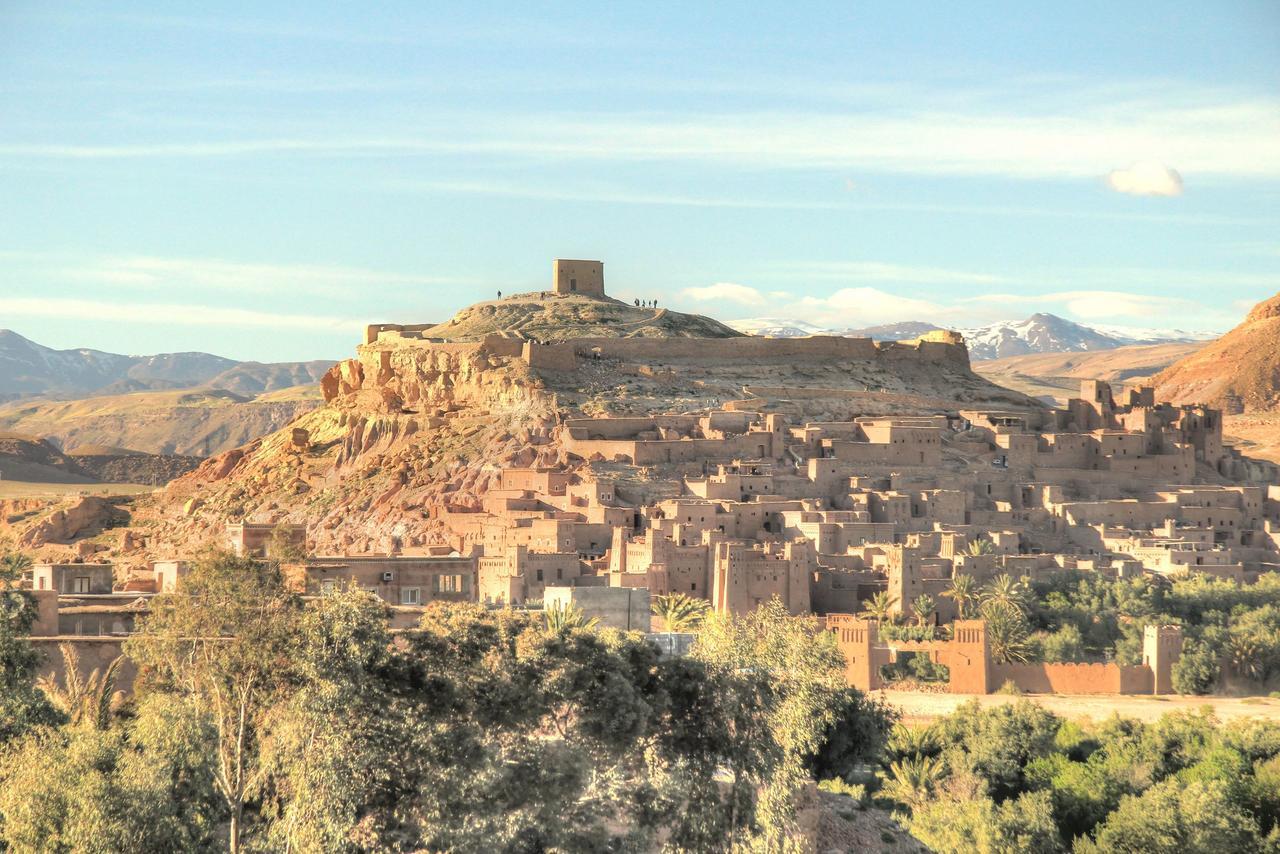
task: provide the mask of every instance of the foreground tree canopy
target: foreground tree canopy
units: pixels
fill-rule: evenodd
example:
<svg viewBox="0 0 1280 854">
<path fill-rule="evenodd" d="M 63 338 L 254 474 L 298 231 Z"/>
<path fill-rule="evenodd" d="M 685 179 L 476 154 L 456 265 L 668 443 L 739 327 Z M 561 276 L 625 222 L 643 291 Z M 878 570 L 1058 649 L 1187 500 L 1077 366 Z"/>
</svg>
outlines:
<svg viewBox="0 0 1280 854">
<path fill-rule="evenodd" d="M 161 595 L 126 651 L 140 668 L 135 700 L 102 725 L 91 715 L 63 725 L 52 707 L 15 725 L 0 756 L 0 839 L 12 851 L 362 850 L 545 851 L 647 850 L 660 842 L 672 850 L 716 851 L 738 846 L 780 851 L 793 839 L 797 794 L 815 767 L 839 775 L 878 757 L 891 720 L 884 708 L 842 686 L 843 661 L 830 636 L 809 619 L 791 617 L 776 602 L 744 618 L 707 615 L 692 656 L 663 660 L 641 634 L 584 628 L 580 623 L 470 605 L 432 606 L 413 631 L 389 632 L 384 604 L 370 594 L 352 589 L 305 604 L 285 589 L 276 566 L 219 555 L 199 563 L 177 593 Z M 38 699 L 25 647 L 5 694 Z"/>
<path fill-rule="evenodd" d="M 885 793 L 904 808 L 904 824 L 935 852 L 999 854 L 1018 852 L 1076 852 L 1080 854 L 1206 854 L 1280 851 L 1280 725 L 1250 721 L 1222 726 L 1209 714 L 1173 713 L 1150 725 L 1116 717 L 1088 728 L 1061 720 L 1030 701 L 985 708 L 974 701 L 930 727 L 896 731 L 888 747 Z"/>
</svg>

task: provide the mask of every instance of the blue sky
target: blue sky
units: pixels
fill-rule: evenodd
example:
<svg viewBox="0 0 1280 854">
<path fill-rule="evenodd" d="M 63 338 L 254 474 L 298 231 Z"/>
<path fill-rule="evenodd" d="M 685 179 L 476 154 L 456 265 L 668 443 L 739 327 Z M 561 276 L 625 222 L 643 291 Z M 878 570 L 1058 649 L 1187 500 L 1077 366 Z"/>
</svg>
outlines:
<svg viewBox="0 0 1280 854">
<path fill-rule="evenodd" d="M 1280 3 L 1266 2 L 1009 4 L 678 4 L 180 3 L 54 4 L 0 3 L 0 324 L 44 343 L 138 353 L 197 349 L 259 360 L 343 357 L 366 322 L 442 320 L 474 300 L 548 285 L 553 257 L 603 258 L 609 292 L 730 318 L 773 316 L 843 327 L 919 318 L 961 327 L 1045 310 L 1098 325 L 1225 330 L 1254 302 L 1280 291 Z"/>
</svg>

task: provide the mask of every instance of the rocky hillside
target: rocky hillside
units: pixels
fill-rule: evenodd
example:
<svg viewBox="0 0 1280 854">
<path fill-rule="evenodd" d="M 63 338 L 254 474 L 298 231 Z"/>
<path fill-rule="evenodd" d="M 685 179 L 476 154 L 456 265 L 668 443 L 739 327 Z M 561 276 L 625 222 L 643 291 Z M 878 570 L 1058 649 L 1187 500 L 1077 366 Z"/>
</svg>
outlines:
<svg viewBox="0 0 1280 854">
<path fill-rule="evenodd" d="M 0 436 L 0 480 L 65 484 L 88 484 L 94 482 L 94 478 L 53 444 L 37 436 L 13 432 L 2 432 Z"/>
<path fill-rule="evenodd" d="M 86 447 L 74 452 L 64 452 L 45 438 L 9 432 L 0 434 L 0 481 L 11 483 L 90 485 L 97 483 L 116 484 L 150 484 L 161 485 L 192 470 L 201 462 L 200 458 L 149 454 L 124 448 Z"/>
<path fill-rule="evenodd" d="M 1154 379 L 1159 397 L 1181 403 L 1207 403 L 1231 413 L 1268 411 L 1280 407 L 1280 294 L 1260 303 L 1251 310 L 1242 323 L 1223 336 L 1161 371 Z"/>
<path fill-rule="evenodd" d="M 1136 383 L 1149 381 L 1152 376 L 1178 360 L 1201 349 L 1204 343 L 1174 343 L 1170 344 L 1129 346 L 1090 352 L 1030 354 L 999 359 L 973 362 L 974 370 L 995 383 L 1037 397 L 1050 397 L 1062 402 L 1067 398 L 1078 395 L 1081 379 L 1101 379 L 1114 383 Z"/>
<path fill-rule="evenodd" d="M 88 445 L 115 446 L 146 453 L 204 457 L 236 447 L 280 428 L 321 403 L 317 387 L 309 385 L 249 396 L 219 389 L 143 392 L 96 397 L 72 401 L 20 400 L 0 405 L 0 429 L 55 438 L 62 447 L 72 450 Z"/>
<path fill-rule="evenodd" d="M 568 295 L 543 298 L 539 293 L 529 293 L 476 304 L 461 311 L 449 321 L 425 330 L 424 336 L 463 341 L 477 341 L 489 334 L 508 331 L 545 341 L 587 337 L 671 337 L 714 338 L 737 337 L 743 333 L 709 317 L 676 312 L 661 308 L 640 308 L 617 300 Z"/>
<path fill-rule="evenodd" d="M 440 348 L 410 339 L 387 338 L 357 348 L 357 357 L 341 363 L 322 380 L 326 404 L 299 416 L 284 429 L 214 457 L 137 507 L 139 559 L 213 541 L 229 519 L 306 522 L 314 548 L 323 553 L 376 552 L 443 542 L 439 509 L 477 509 L 505 466 L 554 465 L 569 469 L 600 468 L 637 490 L 657 475 L 632 467 L 571 457 L 561 445 L 563 420 L 573 416 L 703 411 L 745 398 L 798 419 L 848 418 L 854 414 L 935 412 L 977 403 L 1005 408 L 1037 405 L 972 373 L 962 347 L 948 360 L 924 361 L 905 350 L 869 359 L 820 359 L 782 355 L 747 358 L 717 358 L 712 338 L 706 346 L 648 350 L 650 357 L 580 359 L 576 371 L 538 371 L 520 359 L 475 347 Z M 518 311 L 522 320 L 564 315 L 565 304 L 582 323 L 568 327 L 521 326 L 548 339 L 599 332 L 600 317 L 635 317 L 635 308 L 605 303 L 598 314 L 570 299 Z M 456 319 L 431 331 L 462 330 L 473 338 L 496 323 L 483 304 L 460 312 Z M 715 320 L 668 314 L 683 339 L 700 327 L 724 335 Z M 651 310 L 641 326 L 613 329 L 622 337 L 647 323 L 661 323 Z"/>
<path fill-rule="evenodd" d="M 116 394 L 134 391 L 204 387 L 254 394 L 316 381 L 333 363 L 328 361 L 277 363 L 242 362 L 206 353 L 190 352 L 140 356 L 128 356 L 83 348 L 58 350 L 43 346 L 10 330 L 0 329 L 0 399 L 30 396 L 74 398 L 97 394 Z"/>
<path fill-rule="evenodd" d="M 160 486 L 193 470 L 202 462 L 202 458 L 194 456 L 150 454 L 129 449 L 90 445 L 80 447 L 67 454 L 83 472 L 101 483 L 134 484 Z"/>
</svg>

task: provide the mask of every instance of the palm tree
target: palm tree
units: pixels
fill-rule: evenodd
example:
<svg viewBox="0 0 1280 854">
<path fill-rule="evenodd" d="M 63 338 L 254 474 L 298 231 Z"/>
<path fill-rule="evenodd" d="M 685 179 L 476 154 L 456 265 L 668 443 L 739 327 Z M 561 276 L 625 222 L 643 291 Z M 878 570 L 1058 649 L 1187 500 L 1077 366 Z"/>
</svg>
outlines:
<svg viewBox="0 0 1280 854">
<path fill-rule="evenodd" d="M 994 602 L 1012 607 L 1020 611 L 1025 609 L 1026 590 L 1022 582 L 1002 573 L 991 580 L 983 591 L 983 602 Z"/>
<path fill-rule="evenodd" d="M 667 632 L 692 632 L 702 624 L 711 605 L 707 600 L 690 597 L 681 592 L 656 596 L 651 606 L 652 613 L 663 620 Z"/>
<path fill-rule="evenodd" d="M 988 539 L 979 538 L 969 542 L 966 547 L 966 554 L 973 556 L 981 556 L 995 553 L 995 545 Z"/>
<path fill-rule="evenodd" d="M 23 574 L 32 567 L 33 561 L 29 556 L 18 552 L 12 552 L 5 555 L 0 561 L 0 581 L 11 583 L 20 581 Z"/>
<path fill-rule="evenodd" d="M 979 598 L 976 582 L 973 576 L 962 573 L 953 575 L 950 588 L 940 595 L 951 599 L 956 603 L 958 619 L 967 619 L 970 605 L 977 602 Z"/>
<path fill-rule="evenodd" d="M 911 608 L 919 626 L 923 627 L 929 620 L 932 616 L 936 607 L 936 603 L 933 597 L 927 594 L 921 594 L 912 601 Z"/>
<path fill-rule="evenodd" d="M 95 729 L 107 729 L 119 705 L 114 688 L 125 657 L 119 655 L 109 663 L 105 670 L 95 668 L 86 679 L 81 678 L 78 653 L 70 643 L 61 643 L 59 647 L 63 660 L 63 684 L 48 676 L 42 676 L 37 681 L 37 687 L 44 692 L 52 705 L 67 715 L 73 725 L 86 723 Z"/>
<path fill-rule="evenodd" d="M 556 603 L 544 609 L 544 614 L 548 630 L 555 632 L 563 632 L 574 629 L 583 629 L 594 630 L 600 621 L 596 618 L 587 618 L 581 609 L 573 605 L 563 605 Z"/>
<path fill-rule="evenodd" d="M 869 617 L 881 623 L 890 622 L 893 610 L 898 602 L 897 597 L 893 597 L 886 591 L 879 591 L 865 602 L 865 609 L 861 612 L 861 616 Z"/>
<path fill-rule="evenodd" d="M 890 733 L 885 746 L 888 754 L 899 759 L 938 755 L 941 749 L 937 729 L 931 725 L 912 727 L 897 723 Z"/>
<path fill-rule="evenodd" d="M 945 774 L 941 757 L 931 756 L 916 756 L 902 759 L 889 766 L 888 777 L 884 790 L 886 794 L 914 809 L 929 800 Z"/>
<path fill-rule="evenodd" d="M 1262 665 L 1262 650 L 1260 644 L 1251 638 L 1237 635 L 1230 638 L 1228 642 L 1228 653 L 1231 667 L 1240 675 L 1250 679 L 1260 681 L 1265 674 L 1265 669 Z"/>
<path fill-rule="evenodd" d="M 989 646 L 993 660 L 1005 663 L 1017 662 L 1024 663 L 1029 660 L 1031 653 L 1029 640 L 1030 628 L 1022 611 L 1017 606 L 989 598 L 981 607 L 980 615 L 986 622 L 986 632 Z"/>
</svg>

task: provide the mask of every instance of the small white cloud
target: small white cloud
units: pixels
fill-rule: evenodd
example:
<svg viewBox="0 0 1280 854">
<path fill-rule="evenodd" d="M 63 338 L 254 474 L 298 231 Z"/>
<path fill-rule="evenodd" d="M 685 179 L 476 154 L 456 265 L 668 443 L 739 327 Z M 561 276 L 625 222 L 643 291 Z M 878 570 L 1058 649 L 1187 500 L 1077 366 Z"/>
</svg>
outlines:
<svg viewBox="0 0 1280 854">
<path fill-rule="evenodd" d="M 907 320 L 935 320 L 952 313 L 948 307 L 930 301 L 901 296 L 871 287 L 841 288 L 825 298 L 807 297 L 800 302 L 801 307 L 811 313 L 813 318 L 822 318 L 829 323 L 833 321 L 851 325 L 870 325 Z"/>
<path fill-rule="evenodd" d="M 1121 193 L 1145 196 L 1180 196 L 1183 191 L 1183 182 L 1179 173 L 1173 168 L 1155 162 L 1138 162 L 1126 169 L 1112 171 L 1107 177 L 1107 183 L 1110 188 Z"/>
<path fill-rule="evenodd" d="M 766 296 L 756 289 L 747 285 L 725 282 L 722 282 L 703 287 L 686 288 L 681 292 L 684 298 L 700 302 L 721 301 L 733 302 L 744 305 L 763 305 L 766 301 Z"/>
</svg>

